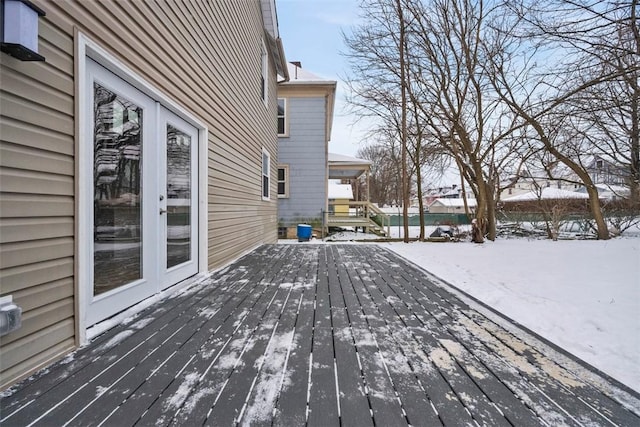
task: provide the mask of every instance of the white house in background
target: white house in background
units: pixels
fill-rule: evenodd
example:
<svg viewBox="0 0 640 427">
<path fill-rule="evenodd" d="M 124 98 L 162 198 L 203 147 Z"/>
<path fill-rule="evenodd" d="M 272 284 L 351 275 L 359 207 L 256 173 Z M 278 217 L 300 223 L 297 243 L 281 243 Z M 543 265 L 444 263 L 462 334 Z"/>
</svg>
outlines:
<svg viewBox="0 0 640 427">
<path fill-rule="evenodd" d="M 465 213 L 465 206 L 463 198 L 438 198 L 431 203 L 428 207 L 430 213 L 454 213 L 458 214 Z M 477 206 L 476 199 L 471 199 L 467 199 L 467 205 L 469 208 L 471 213 L 475 212 Z"/>
</svg>

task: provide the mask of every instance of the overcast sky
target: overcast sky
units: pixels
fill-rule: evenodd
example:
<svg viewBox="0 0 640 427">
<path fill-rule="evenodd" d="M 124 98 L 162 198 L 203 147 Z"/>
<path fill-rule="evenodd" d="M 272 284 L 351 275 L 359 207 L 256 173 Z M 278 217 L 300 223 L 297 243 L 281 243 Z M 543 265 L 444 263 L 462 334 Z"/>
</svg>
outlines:
<svg viewBox="0 0 640 427">
<path fill-rule="evenodd" d="M 342 34 L 342 30 L 347 32 L 356 21 L 358 14 L 358 0 L 276 0 L 279 29 L 288 61 L 300 61 L 303 68 L 319 76 L 338 82 L 336 104 L 329 152 L 355 156 L 359 146 L 359 142 L 364 136 L 363 125 L 353 126 L 354 118 L 345 113 L 345 86 L 341 81 L 349 72 L 347 63 L 341 53 L 345 51 Z"/>
</svg>

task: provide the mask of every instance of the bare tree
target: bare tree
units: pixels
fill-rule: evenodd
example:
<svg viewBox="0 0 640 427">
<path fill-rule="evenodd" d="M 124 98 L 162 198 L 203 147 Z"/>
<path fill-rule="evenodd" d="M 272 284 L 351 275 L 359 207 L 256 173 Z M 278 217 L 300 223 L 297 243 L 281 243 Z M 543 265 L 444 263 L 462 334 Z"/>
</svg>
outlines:
<svg viewBox="0 0 640 427">
<path fill-rule="evenodd" d="M 410 204 L 410 197 L 412 177 L 417 181 L 419 203 L 422 208 L 421 169 L 428 160 L 423 157 L 423 134 L 410 105 L 412 99 L 409 95 L 411 84 L 411 56 L 408 51 L 409 44 L 408 33 L 409 24 L 405 15 L 407 0 L 366 0 L 361 3 L 362 24 L 355 28 L 350 36 L 345 36 L 345 41 L 349 51 L 345 53 L 351 64 L 352 72 L 347 81 L 350 91 L 349 101 L 353 110 L 359 114 L 377 118 L 381 129 L 388 134 L 393 128 L 400 150 L 400 171 L 402 187 L 402 200 L 404 224 L 404 239 L 406 243 L 409 238 L 408 227 L 409 223 L 407 210 Z M 424 231 L 422 227 L 420 238 L 424 238 Z"/>
<path fill-rule="evenodd" d="M 358 150 L 357 157 L 371 161 L 371 166 L 369 184 L 369 188 L 370 200 L 382 206 L 392 206 L 401 204 L 402 187 L 400 179 L 401 175 L 400 158 L 397 145 L 392 140 L 387 143 L 379 142 L 362 147 Z"/>
<path fill-rule="evenodd" d="M 503 53 L 486 47 L 493 45 L 492 39 L 499 34 L 490 25 L 501 18 L 499 9 L 482 1 L 435 0 L 427 2 L 415 0 L 406 3 L 411 15 L 412 84 L 410 94 L 414 103 L 418 106 L 431 134 L 435 136 L 443 149 L 454 159 L 463 179 L 470 187 L 477 201 L 475 221 L 480 231 L 474 240 L 481 243 L 485 234 L 492 240 L 496 238 L 496 211 L 501 179 L 506 171 L 512 169 L 515 160 L 522 157 L 519 148 L 524 141 L 515 132 L 522 126 L 513 113 L 505 107 L 493 91 L 484 64 L 488 57 Z"/>
<path fill-rule="evenodd" d="M 611 59 L 626 56 L 637 57 L 636 50 L 626 49 L 619 41 L 620 23 L 628 21 L 636 25 L 637 0 L 628 3 L 616 2 L 588 2 L 581 0 L 557 0 L 545 2 L 543 9 L 535 2 L 526 0 L 520 3 L 508 2 L 513 18 L 511 27 L 502 28 L 504 44 L 495 47 L 504 51 L 504 55 L 496 56 L 486 63 L 500 97 L 533 131 L 535 138 L 548 153 L 571 170 L 584 185 L 589 196 L 589 206 L 596 224 L 598 239 L 609 239 L 609 233 L 604 219 L 597 189 L 585 161 L 585 154 L 593 152 L 596 134 L 594 123 L 586 119 L 585 111 L 595 112 L 607 107 L 603 96 L 592 96 L 596 93 L 602 94 L 602 89 L 635 73 L 637 86 L 637 65 L 621 65 L 620 61 Z M 631 145 L 627 151 L 632 159 L 630 164 L 634 164 L 633 129 L 629 134 Z M 503 58 L 516 58 L 528 67 L 516 67 L 514 61 L 495 61 Z M 629 18 L 621 18 L 625 10 L 630 10 Z M 612 143 L 619 144 L 619 137 L 614 137 Z M 629 32 L 637 36 L 637 27 Z M 630 102 L 633 111 L 633 98 Z"/>
</svg>

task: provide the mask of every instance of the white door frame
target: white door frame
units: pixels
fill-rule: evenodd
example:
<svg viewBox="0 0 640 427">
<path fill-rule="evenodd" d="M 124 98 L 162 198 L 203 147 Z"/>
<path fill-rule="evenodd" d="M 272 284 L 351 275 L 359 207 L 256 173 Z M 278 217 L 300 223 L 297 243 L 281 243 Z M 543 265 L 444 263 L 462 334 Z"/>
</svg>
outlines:
<svg viewBox="0 0 640 427">
<path fill-rule="evenodd" d="M 167 222 L 170 209 L 170 199 L 167 193 L 167 147 L 166 128 L 169 124 L 188 134 L 194 143 L 191 147 L 190 167 L 192 171 L 198 171 L 198 133 L 196 128 L 164 107 L 160 107 L 158 126 L 158 131 L 160 148 L 158 152 L 158 182 L 160 186 L 159 192 L 163 196 L 159 208 L 163 212 L 160 216 L 159 249 L 161 262 L 167 262 L 167 249 L 168 227 Z M 198 177 L 196 173 L 191 173 L 190 186 L 192 193 L 192 199 L 190 214 L 190 251 L 192 258 L 185 263 L 172 267 L 160 266 L 160 277 L 159 284 L 163 290 L 185 278 L 198 273 L 198 261 L 197 257 L 199 236 L 198 229 L 198 218 L 197 199 L 199 191 L 198 184 Z"/>
<path fill-rule="evenodd" d="M 92 283 L 93 243 L 93 230 L 92 226 L 93 202 L 88 195 L 93 194 L 93 135 L 91 113 L 93 106 L 88 104 L 87 87 L 89 88 L 87 70 L 87 58 L 91 58 L 181 118 L 197 128 L 198 136 L 198 232 L 201 237 L 198 242 L 198 272 L 207 271 L 208 250 L 207 237 L 207 201 L 208 128 L 203 122 L 156 88 L 114 56 L 98 44 L 76 29 L 75 35 L 76 107 L 76 243 L 75 269 L 76 333 L 76 342 L 80 345 L 87 342 L 87 329 L 90 325 L 87 319 L 87 308 L 91 295 L 87 293 L 88 283 Z"/>
</svg>

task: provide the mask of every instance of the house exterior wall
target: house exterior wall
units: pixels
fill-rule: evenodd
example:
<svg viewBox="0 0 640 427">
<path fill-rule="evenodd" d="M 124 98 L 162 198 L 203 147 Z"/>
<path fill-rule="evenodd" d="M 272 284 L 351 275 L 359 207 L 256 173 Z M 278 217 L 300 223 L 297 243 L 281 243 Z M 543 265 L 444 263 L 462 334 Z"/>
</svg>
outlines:
<svg viewBox="0 0 640 427">
<path fill-rule="evenodd" d="M 301 222 L 322 221 L 322 211 L 327 209 L 327 182 L 328 176 L 327 159 L 326 110 L 326 96 L 313 95 L 309 97 L 287 97 L 289 137 L 279 137 L 278 163 L 289 165 L 289 197 L 279 199 L 279 206 L 278 217 L 281 226 L 289 226 Z M 285 93 L 281 89 L 279 97 L 284 97 Z"/>
<path fill-rule="evenodd" d="M 79 32 L 85 35 L 167 97 L 206 124 L 208 131 L 207 229 L 200 232 L 208 247 L 208 268 L 220 267 L 256 246 L 277 240 L 277 139 L 274 118 L 276 114 L 276 81 L 274 65 L 270 64 L 267 103 L 261 97 L 261 52 L 264 29 L 260 1 L 219 0 L 211 2 L 180 0 L 153 2 L 131 1 L 59 1 L 31 0 L 47 14 L 39 20 L 39 52 L 47 62 L 22 62 L 1 52 L 0 75 L 0 295 L 10 295 L 23 310 L 22 328 L 0 338 L 0 389 L 56 359 L 78 346 L 78 285 L 77 172 L 79 166 L 75 155 L 79 144 L 86 144 L 78 134 L 78 82 L 76 49 Z M 263 201 L 261 166 L 263 148 L 271 155 L 271 198 Z"/>
</svg>

